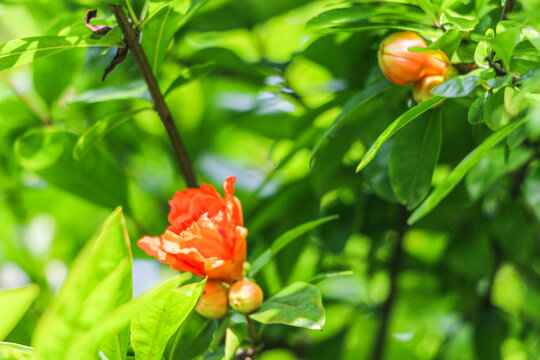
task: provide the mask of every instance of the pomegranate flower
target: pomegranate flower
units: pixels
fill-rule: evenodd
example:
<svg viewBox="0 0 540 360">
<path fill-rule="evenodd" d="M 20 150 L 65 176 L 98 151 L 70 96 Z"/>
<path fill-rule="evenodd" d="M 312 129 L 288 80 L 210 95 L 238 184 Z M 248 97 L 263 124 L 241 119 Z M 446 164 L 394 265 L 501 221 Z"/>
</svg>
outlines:
<svg viewBox="0 0 540 360">
<path fill-rule="evenodd" d="M 197 276 L 230 283 L 242 279 L 243 264 L 246 257 L 246 243 L 247 229 L 243 227 L 243 218 L 241 204 L 234 194 L 235 177 L 230 177 L 224 181 L 224 199 L 211 185 L 202 184 L 200 189 L 192 188 L 177 192 L 169 203 L 171 208 L 168 218 L 171 225 L 167 228 L 162 236 L 157 237 L 145 236 L 137 244 L 149 255 L 156 257 L 160 262 L 170 265 L 173 269 L 190 272 Z"/>
</svg>

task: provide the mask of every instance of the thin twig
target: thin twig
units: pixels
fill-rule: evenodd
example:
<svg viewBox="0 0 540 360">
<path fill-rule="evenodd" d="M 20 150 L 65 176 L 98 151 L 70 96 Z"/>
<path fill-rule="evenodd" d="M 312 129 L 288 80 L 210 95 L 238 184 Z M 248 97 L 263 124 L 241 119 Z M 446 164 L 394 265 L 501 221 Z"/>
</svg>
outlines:
<svg viewBox="0 0 540 360">
<path fill-rule="evenodd" d="M 504 4 L 503 10 L 501 16 L 501 21 L 506 20 L 507 20 L 507 15 L 514 10 L 517 0 L 506 0 Z"/>
<path fill-rule="evenodd" d="M 396 247 L 394 251 L 393 257 L 390 270 L 390 289 L 388 297 L 382 308 L 382 317 L 374 348 L 372 359 L 375 360 L 379 360 L 383 359 L 388 328 L 390 323 L 393 307 L 396 299 L 398 275 L 400 271 L 403 255 L 403 239 L 407 225 L 406 221 L 407 217 L 407 212 L 404 208 L 401 216 Z"/>
<path fill-rule="evenodd" d="M 146 83 L 153 100 L 155 109 L 163 123 L 170 139 L 177 159 L 178 165 L 184 176 L 188 187 L 198 187 L 197 183 L 196 176 L 184 145 L 164 98 L 139 41 L 139 34 L 133 27 L 121 6 L 111 4 L 110 6 L 115 16 L 119 26 L 123 34 L 127 45 L 131 51 Z"/>
<path fill-rule="evenodd" d="M 255 325 L 251 319 L 250 318 L 248 314 L 245 314 L 245 316 L 248 326 L 248 332 L 251 339 L 254 347 L 258 345 L 259 341 L 259 339 Z"/>
</svg>

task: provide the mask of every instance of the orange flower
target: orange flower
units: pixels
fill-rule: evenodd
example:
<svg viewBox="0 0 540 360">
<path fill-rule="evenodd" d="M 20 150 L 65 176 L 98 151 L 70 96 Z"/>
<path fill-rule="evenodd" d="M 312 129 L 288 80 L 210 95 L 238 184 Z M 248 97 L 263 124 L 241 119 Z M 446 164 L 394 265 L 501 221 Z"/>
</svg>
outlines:
<svg viewBox="0 0 540 360">
<path fill-rule="evenodd" d="M 242 279 L 243 264 L 246 256 L 246 243 L 247 229 L 243 227 L 243 220 L 241 204 L 238 199 L 234 197 L 234 189 L 235 177 L 230 177 L 224 181 L 225 199 L 211 185 L 202 184 L 200 189 L 192 188 L 177 192 L 170 202 L 171 210 L 169 214 L 170 225 L 162 236 L 158 237 L 144 236 L 137 244 L 148 254 L 157 258 L 160 262 L 168 264 L 175 270 L 188 271 L 198 276 L 230 283 L 236 280 Z"/>
<path fill-rule="evenodd" d="M 379 66 L 386 77 L 392 82 L 398 85 L 406 85 L 414 83 L 426 76 L 442 74 L 446 69 L 448 60 L 444 53 L 440 51 L 432 51 L 428 53 L 412 52 L 407 49 L 414 47 L 419 47 L 423 48 L 427 47 L 426 42 L 418 35 L 409 31 L 405 31 L 392 34 L 383 40 L 379 48 L 378 57 Z"/>
</svg>

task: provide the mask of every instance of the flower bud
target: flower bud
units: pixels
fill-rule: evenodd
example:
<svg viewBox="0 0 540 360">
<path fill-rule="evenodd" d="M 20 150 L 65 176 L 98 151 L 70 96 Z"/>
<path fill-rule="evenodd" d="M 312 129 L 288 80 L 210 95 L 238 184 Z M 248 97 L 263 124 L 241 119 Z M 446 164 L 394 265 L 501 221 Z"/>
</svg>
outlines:
<svg viewBox="0 0 540 360">
<path fill-rule="evenodd" d="M 444 76 L 440 75 L 433 75 L 431 76 L 427 76 L 422 79 L 416 83 L 413 89 L 413 96 L 416 102 L 420 103 L 434 96 L 430 91 L 445 81 Z"/>
<path fill-rule="evenodd" d="M 432 51 L 428 53 L 422 53 L 409 51 L 408 49 L 414 47 L 427 47 L 426 42 L 419 36 L 409 31 L 393 33 L 382 41 L 378 53 L 378 60 L 380 68 L 386 77 L 392 82 L 398 85 L 406 85 L 414 83 L 426 76 L 442 74 L 446 69 L 448 60 L 442 51 Z"/>
<path fill-rule="evenodd" d="M 212 281 L 208 281 L 205 286 L 204 292 L 197 305 L 196 310 L 203 316 L 207 318 L 212 319 L 222 318 L 226 314 L 228 309 L 227 302 L 227 291 L 225 287 L 219 282 Z"/>
<path fill-rule="evenodd" d="M 256 310 L 261 306 L 263 299 L 263 293 L 261 289 L 258 285 L 251 281 L 247 280 L 243 280 L 237 282 L 232 285 L 229 291 L 229 304 L 233 309 L 242 313 L 250 313 Z"/>
</svg>

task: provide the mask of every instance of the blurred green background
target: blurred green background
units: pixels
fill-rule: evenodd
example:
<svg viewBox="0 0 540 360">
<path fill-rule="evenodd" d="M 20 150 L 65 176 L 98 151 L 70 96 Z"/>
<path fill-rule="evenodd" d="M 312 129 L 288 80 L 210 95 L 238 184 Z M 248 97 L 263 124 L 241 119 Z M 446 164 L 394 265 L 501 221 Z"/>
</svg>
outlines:
<svg viewBox="0 0 540 360">
<path fill-rule="evenodd" d="M 340 217 L 288 246 L 256 278 L 268 297 L 293 281 L 312 281 L 322 291 L 327 323 L 321 332 L 271 325 L 265 328 L 265 350 L 259 359 L 371 359 L 384 302 L 389 295 L 392 255 L 402 233 L 404 251 L 387 339 L 385 359 L 488 359 L 523 360 L 540 358 L 540 253 L 539 202 L 532 203 L 521 196 L 524 163 L 538 175 L 526 184 L 530 197 L 540 195 L 536 141 L 535 149 L 496 147 L 432 213 L 413 226 L 404 228 L 404 211 L 393 193 L 388 174 L 391 140 L 364 171 L 356 175 L 355 168 L 367 149 L 384 128 L 413 105 L 410 87 L 390 87 L 365 103 L 351 109 L 349 100 L 365 89 L 385 81 L 377 65 L 377 48 L 388 29 L 361 31 L 324 31 L 305 24 L 321 13 L 335 8 L 361 7 L 368 1 L 248 0 L 220 0 L 198 1 L 189 21 L 181 16 L 193 3 L 179 0 L 168 10 L 159 13 L 142 34 L 142 43 L 164 91 L 183 71 L 193 70 L 193 79 L 168 93 L 166 98 L 201 182 L 213 184 L 219 191 L 226 176 L 237 176 L 236 194 L 242 201 L 248 236 L 248 260 L 266 249 L 280 234 L 304 222 L 336 213 Z M 29 344 L 36 321 L 59 288 L 75 255 L 115 206 L 124 206 L 134 251 L 134 288 L 136 295 L 157 283 L 171 270 L 146 256 L 134 243 L 144 235 L 159 235 L 167 225 L 168 200 L 185 186 L 163 126 L 151 107 L 149 96 L 131 55 L 101 82 L 102 75 L 117 50 L 95 47 L 59 53 L 0 73 L 0 288 L 16 287 L 31 282 L 41 286 L 40 298 L 5 341 Z M 97 24 L 114 24 L 114 18 L 105 3 L 88 0 L 0 0 L 0 42 L 46 34 L 85 34 L 84 15 L 87 9 L 98 8 Z M 484 125 L 472 126 L 466 120 L 472 98 L 447 99 L 442 106 L 442 146 L 432 182 L 436 186 L 491 130 Z M 444 6 L 480 17 L 479 32 L 495 25 L 502 10 L 496 1 L 444 1 Z M 76 159 L 72 155 L 77 138 L 100 120 L 119 124 Z M 521 20 L 539 28 L 535 2 L 518 3 Z M 429 24 L 430 17 L 411 4 L 407 16 L 418 24 Z M 134 0 L 134 11 L 140 15 L 145 1 Z M 316 278 L 321 273 L 341 273 L 334 276 Z M 394 9 L 406 0 L 384 5 Z M 337 117 L 341 124 L 327 132 Z M 169 21 L 154 21 L 168 13 Z M 387 17 L 382 22 L 395 23 Z"/>
</svg>

